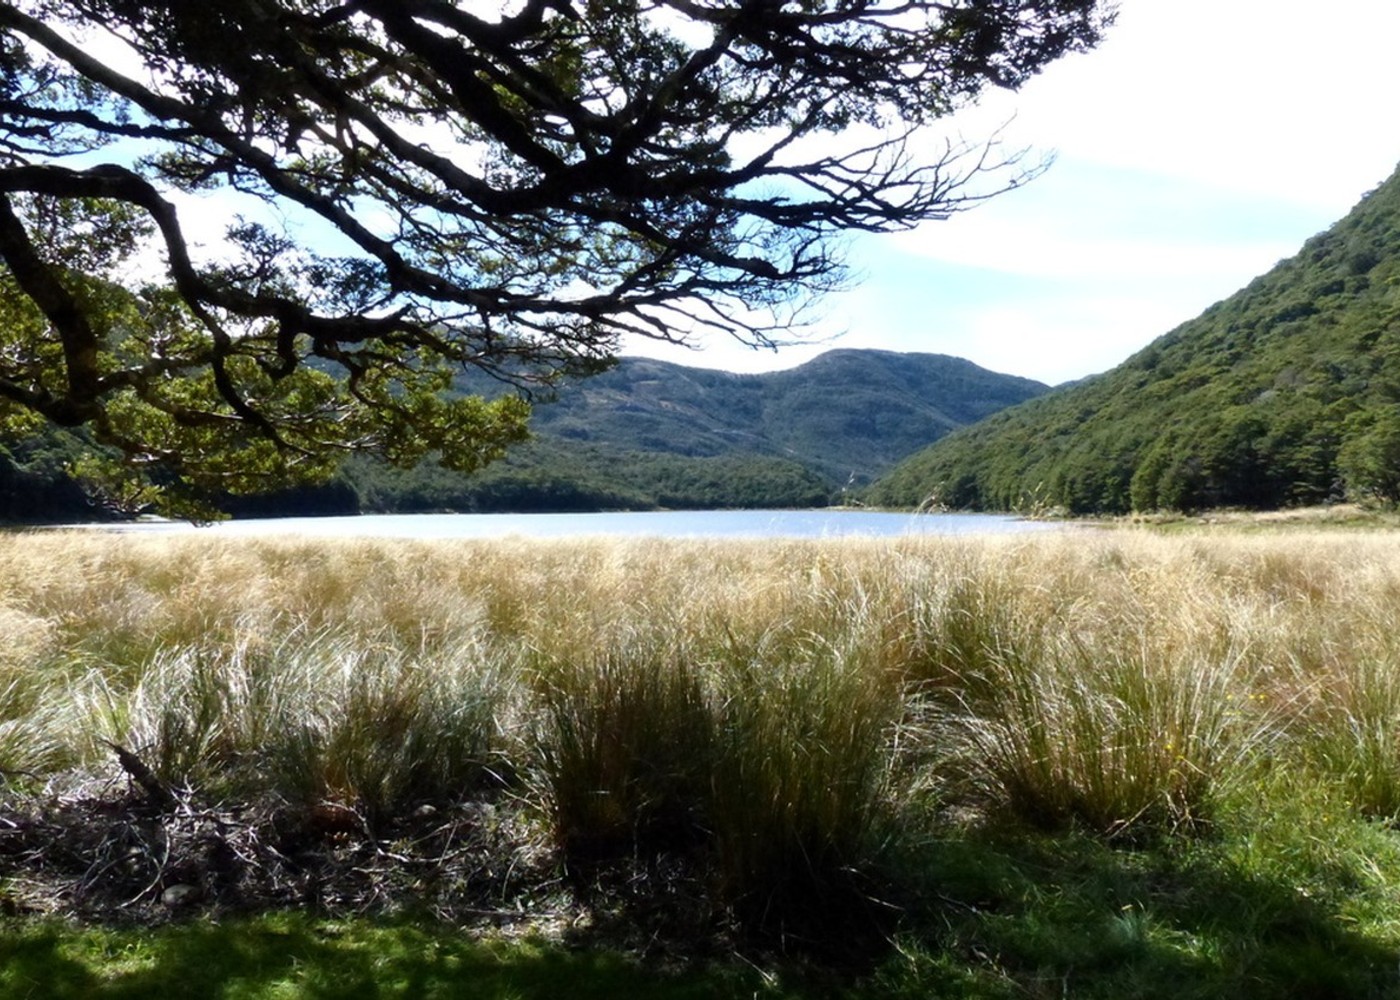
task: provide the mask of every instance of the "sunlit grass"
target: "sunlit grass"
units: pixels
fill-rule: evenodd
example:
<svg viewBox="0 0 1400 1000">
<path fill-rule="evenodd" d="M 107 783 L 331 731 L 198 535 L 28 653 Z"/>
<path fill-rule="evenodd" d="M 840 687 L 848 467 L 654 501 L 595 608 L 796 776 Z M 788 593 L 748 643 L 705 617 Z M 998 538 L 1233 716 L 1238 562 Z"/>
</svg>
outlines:
<svg viewBox="0 0 1400 1000">
<path fill-rule="evenodd" d="M 985 946 L 999 920 L 1034 902 L 1005 902 L 1008 883 L 989 877 L 1006 843 L 1094 843 L 1095 866 L 1140 850 L 1210 854 L 1210 878 L 1239 877 L 1262 908 L 1289 909 L 1273 882 L 1326 880 L 1343 871 L 1356 886 L 1392 884 L 1386 871 L 1365 872 L 1360 842 L 1381 844 L 1400 809 L 1400 541 L 1387 533 L 1171 534 L 1121 530 L 985 540 L 345 542 L 16 534 L 0 552 L 0 772 L 8 796 L 121 785 L 112 743 L 136 753 L 160 779 L 193 803 L 275 801 L 281 810 L 350 809 L 370 832 L 426 806 L 446 808 L 501 793 L 531 820 L 520 827 L 578 880 L 599 863 L 659 872 L 679 862 L 707 894 L 713 918 L 767 934 L 813 938 L 859 897 L 915 922 L 929 875 L 980 883 L 967 905 L 1000 898 L 1001 912 L 959 926 Z M 1109 965 L 1151 955 L 1161 968 L 1206 965 L 1230 982 L 1231 968 L 1180 912 L 1126 898 L 1072 943 L 1053 928 L 1057 904 L 1040 910 L 1041 931 L 1022 921 L 996 946 L 1053 968 L 1080 963 L 1085 948 Z M 1324 857 L 1297 838 L 1249 834 L 1250 822 L 1275 822 L 1284 801 L 1332 817 L 1324 834 L 1352 847 Z M 1378 890 L 1361 910 L 1339 893 L 1325 913 L 1346 909 L 1388 942 L 1400 919 Z M 1014 962 L 970 977 L 968 996 L 1029 980 Z M 966 838 L 986 838 L 979 874 L 950 872 Z M 947 953 L 913 946 L 910 968 L 946 968 Z"/>
<path fill-rule="evenodd" d="M 1193 831 L 1208 823 L 1222 785 L 1239 781 L 1252 753 L 1267 737 L 1262 720 L 1247 707 L 1247 684 L 1233 662 L 1155 662 L 1144 656 L 1073 646 L 1053 649 L 1030 663 L 1010 657 L 967 682 L 968 694 L 932 726 L 932 738 L 942 738 L 955 748 L 949 765 L 995 806 L 1031 824 L 1056 828 L 1078 823 L 1110 836 Z"/>
<path fill-rule="evenodd" d="M 475 940 L 450 927 L 424 926 L 411 921 L 353 922 L 311 919 L 287 913 L 220 921 L 199 921 L 147 931 L 95 927 L 78 933 L 58 925 L 19 926 L 0 924 L 0 999 L 42 997 L 48 1000 L 80 1000 L 151 997 L 304 1000 L 379 998 L 479 998 L 483 1000 L 545 1000 L 565 996 L 596 1000 L 625 996 L 642 1000 L 700 1000 L 711 997 L 749 998 L 774 994 L 756 970 L 670 972 L 648 968 L 620 953 L 567 951 L 538 938 Z"/>
<path fill-rule="evenodd" d="M 422 804 L 452 801 L 487 782 L 502 753 L 503 723 L 513 696 L 514 675 L 474 642 L 419 651 L 336 633 L 292 633 L 274 645 L 241 644 L 229 649 L 177 646 L 157 654 L 125 695 L 109 693 L 94 725 L 106 724 L 105 739 L 136 750 L 160 780 L 172 786 L 241 795 L 271 794 L 307 806 L 328 801 L 360 809 L 371 822 Z"/>
</svg>

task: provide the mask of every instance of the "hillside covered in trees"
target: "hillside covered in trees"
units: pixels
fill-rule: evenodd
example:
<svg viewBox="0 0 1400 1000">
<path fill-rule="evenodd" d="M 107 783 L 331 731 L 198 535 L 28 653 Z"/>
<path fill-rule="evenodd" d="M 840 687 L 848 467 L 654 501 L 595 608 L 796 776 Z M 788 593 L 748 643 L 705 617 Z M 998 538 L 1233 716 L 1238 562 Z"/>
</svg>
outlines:
<svg viewBox="0 0 1400 1000">
<path fill-rule="evenodd" d="M 242 515 L 450 510 L 471 511 L 575 511 L 615 509 L 821 506 L 841 497 L 846 488 L 863 486 L 908 455 L 949 432 L 1048 390 L 1042 383 L 990 372 L 957 357 L 864 350 L 832 350 L 795 369 L 763 374 L 739 374 L 626 357 L 611 371 L 561 385 L 553 402 L 537 401 L 531 421 L 533 440 L 510 450 L 506 458 L 468 476 L 427 463 L 408 471 L 357 456 L 332 483 L 262 497 L 218 498 L 220 505 Z M 0 521 L 79 520 L 99 513 L 62 471 L 81 451 L 71 433 L 52 431 L 0 449 Z M 507 391 L 483 374 L 458 382 L 464 394 Z"/>
<path fill-rule="evenodd" d="M 738 374 L 641 358 L 625 358 L 611 371 L 562 385 L 554 401 L 537 403 L 530 423 L 535 439 L 470 478 L 427 465 L 407 472 L 359 460 L 347 472 L 365 509 L 498 511 L 825 506 L 850 486 L 864 486 L 906 456 L 958 428 L 1046 391 L 1042 383 L 987 371 L 967 361 L 940 355 L 862 350 L 833 350 L 791 370 L 759 374 Z M 490 389 L 474 380 L 462 387 L 478 393 Z"/>
<path fill-rule="evenodd" d="M 905 506 L 931 504 L 960 509 L 1017 510 L 1060 508 L 1072 513 L 1118 513 L 1159 509 L 1195 510 L 1221 506 L 1267 509 L 1347 498 L 1400 502 L 1400 178 L 1399 172 L 1363 199 L 1345 218 L 1234 295 L 1172 331 L 1107 373 L 1068 386 L 953 434 L 903 462 L 868 492 L 873 502 Z"/>
</svg>

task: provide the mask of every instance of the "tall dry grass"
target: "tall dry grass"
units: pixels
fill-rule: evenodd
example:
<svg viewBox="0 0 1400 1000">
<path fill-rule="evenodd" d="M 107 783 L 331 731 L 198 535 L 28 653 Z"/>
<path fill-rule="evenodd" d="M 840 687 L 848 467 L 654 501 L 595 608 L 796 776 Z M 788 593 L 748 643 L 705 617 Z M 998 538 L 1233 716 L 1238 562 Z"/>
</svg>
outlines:
<svg viewBox="0 0 1400 1000">
<path fill-rule="evenodd" d="M 531 749 L 542 798 L 550 812 L 554 840 L 569 859 L 586 862 L 628 854 L 635 849 L 683 848 L 697 840 L 705 822 L 701 812 L 709 789 L 716 733 L 704 663 L 683 645 L 659 645 L 654 638 L 638 638 L 606 650 L 583 650 L 572 656 L 540 656 L 531 675 L 540 710 Z"/>
<path fill-rule="evenodd" d="M 722 899 L 761 908 L 806 898 L 873 866 L 910 797 L 938 795 L 983 815 L 1047 824 L 1077 823 L 1113 835 L 1193 828 L 1209 822 L 1221 797 L 1247 785 L 1259 762 L 1319 770 L 1352 788 L 1358 809 L 1390 817 L 1400 811 L 1400 538 L 1387 534 L 1176 535 L 1082 531 L 1020 538 L 737 542 L 628 540 L 449 542 L 242 540 L 65 533 L 11 534 L 0 548 L 0 773 L 15 787 L 112 769 L 107 740 L 129 746 L 171 784 L 310 804 L 328 798 L 379 819 L 424 802 L 461 800 L 498 779 L 534 803 L 555 844 L 571 859 L 677 849 L 704 853 Z"/>
<path fill-rule="evenodd" d="M 359 808 L 371 826 L 420 804 L 462 797 L 487 784 L 503 769 L 504 723 L 514 696 L 514 673 L 475 642 L 418 651 L 338 632 L 294 633 L 271 645 L 238 644 L 228 649 L 184 645 L 169 648 L 153 658 L 128 692 L 106 694 L 97 722 L 106 724 L 102 740 L 137 748 L 157 778 L 170 785 L 237 796 L 269 793 L 301 807 L 328 801 Z"/>
</svg>

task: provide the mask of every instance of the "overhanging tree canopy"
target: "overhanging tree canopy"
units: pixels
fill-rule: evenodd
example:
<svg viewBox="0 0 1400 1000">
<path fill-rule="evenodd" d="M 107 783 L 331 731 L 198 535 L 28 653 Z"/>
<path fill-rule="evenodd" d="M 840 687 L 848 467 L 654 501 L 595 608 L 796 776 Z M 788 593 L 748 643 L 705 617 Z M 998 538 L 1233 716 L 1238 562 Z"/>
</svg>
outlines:
<svg viewBox="0 0 1400 1000">
<path fill-rule="evenodd" d="M 989 193 L 969 183 L 994 165 L 994 148 L 948 148 L 931 159 L 916 155 L 911 139 L 991 86 L 1015 87 L 1057 56 L 1095 44 L 1112 11 L 1104 0 L 225 0 L 30 0 L 0 4 L 0 412 L 13 430 L 35 420 L 85 428 L 122 461 L 88 470 L 114 484 L 165 481 L 177 492 L 242 491 L 326 476 L 343 449 L 376 451 L 401 464 L 435 453 L 450 467 L 472 469 L 523 435 L 526 410 L 513 396 L 491 403 L 444 394 L 456 366 L 476 366 L 514 381 L 606 366 L 624 333 L 675 341 L 709 328 L 764 346 L 781 339 L 792 309 L 842 276 L 833 239 L 845 231 L 898 229 L 943 216 Z"/>
</svg>

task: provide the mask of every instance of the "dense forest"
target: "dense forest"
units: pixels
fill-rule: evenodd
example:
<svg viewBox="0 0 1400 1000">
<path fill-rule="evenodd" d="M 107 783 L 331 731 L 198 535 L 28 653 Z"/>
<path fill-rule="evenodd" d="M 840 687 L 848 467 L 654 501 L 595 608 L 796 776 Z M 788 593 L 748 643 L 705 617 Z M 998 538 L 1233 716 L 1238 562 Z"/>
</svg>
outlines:
<svg viewBox="0 0 1400 1000">
<path fill-rule="evenodd" d="M 509 450 L 506 458 L 468 476 L 430 463 L 404 470 L 367 457 L 353 457 L 331 483 L 260 496 L 214 498 L 236 516 L 321 513 L 454 511 L 590 511 L 603 509 L 812 507 L 841 501 L 906 456 L 958 428 L 1047 391 L 1040 382 L 989 372 L 965 360 L 938 355 L 835 349 L 789 371 L 744 375 L 628 357 L 610 371 L 561 384 L 552 399 L 537 399 L 531 421 L 533 440 Z M 104 515 L 64 474 L 64 467 L 82 451 L 73 433 L 52 431 L 0 449 L 0 519 L 12 521 L 74 520 Z M 460 378 L 456 391 L 490 395 L 508 390 L 485 375 Z"/>
<path fill-rule="evenodd" d="M 604 509 L 681 509 L 812 507 L 838 502 L 926 444 L 997 411 L 1048 391 L 1041 382 L 990 372 L 958 357 L 865 350 L 833 350 L 792 369 L 764 374 L 738 374 L 641 358 L 624 358 L 610 371 L 560 385 L 553 398 L 537 400 L 531 420 L 533 440 L 477 473 L 466 477 L 427 463 L 409 471 L 362 459 L 349 461 L 342 478 L 364 511 L 590 511 Z M 489 394 L 501 390 L 481 376 L 460 381 L 459 390 Z"/>
<path fill-rule="evenodd" d="M 900 464 L 868 492 L 873 502 L 903 506 L 928 505 L 987 510 L 1062 510 L 1072 513 L 1112 513 L 1166 509 L 1190 511 L 1221 506 L 1267 509 L 1345 499 L 1400 502 L 1400 172 L 1365 197 L 1348 216 L 1239 292 L 1165 335 L 1111 371 L 1058 390 L 955 433 Z"/>
<path fill-rule="evenodd" d="M 866 484 L 907 456 L 952 431 L 1046 391 L 1042 383 L 987 371 L 965 360 L 941 355 L 870 350 L 833 350 L 795 368 L 763 374 L 739 374 L 629 357 L 609 372 L 566 385 L 555 402 L 537 407 L 531 425 L 540 438 L 600 444 L 623 450 L 693 456 L 753 454 L 789 458 L 811 469 L 829 484 Z"/>
</svg>

